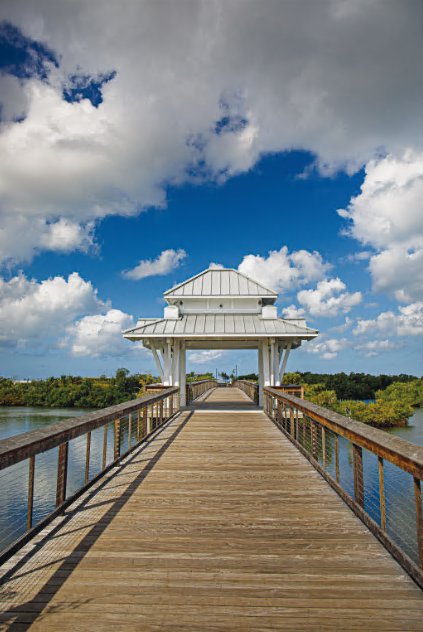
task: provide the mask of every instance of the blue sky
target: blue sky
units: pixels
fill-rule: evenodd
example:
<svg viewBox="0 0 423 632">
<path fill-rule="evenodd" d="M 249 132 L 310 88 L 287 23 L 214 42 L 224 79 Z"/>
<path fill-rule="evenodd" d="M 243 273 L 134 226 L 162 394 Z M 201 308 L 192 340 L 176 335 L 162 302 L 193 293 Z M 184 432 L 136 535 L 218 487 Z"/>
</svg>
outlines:
<svg viewBox="0 0 423 632">
<path fill-rule="evenodd" d="M 66 373 L 89 375 L 110 374 L 123 365 L 134 371 L 155 371 L 149 353 L 122 339 L 119 333 L 139 316 L 161 316 L 163 291 L 215 263 L 239 269 L 280 292 L 279 315 L 300 313 L 321 335 L 291 355 L 290 370 L 422 373 L 423 300 L 423 183 L 421 39 L 414 26 L 420 9 L 412 0 L 396 5 L 320 1 L 314 5 L 255 2 L 240 19 L 237 0 L 205 6 L 186 1 L 175 14 L 173 3 L 129 3 L 118 17 L 111 4 L 48 3 L 38 8 L 25 1 L 5 3 L 0 16 L 0 255 L 1 259 L 0 304 L 1 375 L 35 378 Z M 223 352 L 219 355 L 198 354 L 189 360 L 189 369 L 255 371 L 256 357 L 252 352 Z M 357 36 L 370 38 L 367 47 L 356 48 Z M 396 40 L 403 42 L 401 52 L 393 49 Z M 95 28 L 85 26 L 89 13 Z"/>
</svg>

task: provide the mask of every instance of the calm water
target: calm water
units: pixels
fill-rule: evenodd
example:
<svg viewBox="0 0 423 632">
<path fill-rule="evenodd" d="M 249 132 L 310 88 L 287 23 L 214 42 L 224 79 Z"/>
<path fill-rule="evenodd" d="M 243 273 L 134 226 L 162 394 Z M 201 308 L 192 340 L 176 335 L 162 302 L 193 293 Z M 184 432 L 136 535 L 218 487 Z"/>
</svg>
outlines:
<svg viewBox="0 0 423 632">
<path fill-rule="evenodd" d="M 0 551 L 25 532 L 27 511 L 28 471 L 28 461 L 26 460 L 0 472 Z M 21 407 L 0 407 L 0 439 L 35 430 L 66 418 L 79 416 L 89 411 L 78 409 L 61 409 Z M 58 447 L 36 456 L 35 471 L 33 522 L 35 524 L 52 511 L 55 506 L 57 462 L 58 458 Z M 71 441 L 69 445 L 69 459 L 68 490 L 69 494 L 74 493 L 84 483 L 85 467 L 85 437 L 80 437 Z M 92 445 L 93 451 L 102 444 L 102 439 L 94 431 Z M 99 469 L 98 458 L 91 463 L 90 474 Z"/>
<path fill-rule="evenodd" d="M 18 434 L 37 429 L 48 424 L 56 422 L 62 419 L 81 415 L 89 411 L 81 409 L 60 409 L 29 407 L 10 407 L 0 406 L 0 440 Z"/>
<path fill-rule="evenodd" d="M 390 433 L 396 435 L 410 442 L 418 445 L 423 446 L 423 408 L 421 408 L 416 410 L 415 414 L 410 418 L 408 427 L 398 428 L 393 428 L 386 431 Z"/>
<path fill-rule="evenodd" d="M 412 477 L 393 465 L 385 462 L 385 480 L 388 533 L 412 558 L 416 560 L 415 533 L 415 513 L 413 483 Z M 28 460 L 0 472 L 0 551 L 25 532 L 26 524 L 28 477 Z M 0 407 L 0 439 L 27 432 L 69 417 L 76 417 L 88 411 L 77 409 L 61 409 L 14 407 Z M 34 503 L 34 524 L 40 520 L 54 509 L 55 501 L 58 448 L 54 449 L 36 456 Z M 379 511 L 378 467 L 377 457 L 363 450 L 363 469 L 365 493 L 365 509 L 378 523 L 380 518 Z M 69 445 L 68 496 L 72 494 L 84 483 L 86 437 L 80 437 L 71 441 Z M 352 445 L 340 437 L 339 450 L 341 484 L 346 491 L 354 495 Z M 405 428 L 396 428 L 386 431 L 423 447 L 423 409 L 418 409 Z M 91 449 L 90 478 L 100 471 L 103 440 L 103 427 L 92 432 Z M 334 447 L 328 440 L 327 470 L 335 477 Z M 110 427 L 107 449 L 107 463 L 113 459 L 113 433 Z"/>
</svg>

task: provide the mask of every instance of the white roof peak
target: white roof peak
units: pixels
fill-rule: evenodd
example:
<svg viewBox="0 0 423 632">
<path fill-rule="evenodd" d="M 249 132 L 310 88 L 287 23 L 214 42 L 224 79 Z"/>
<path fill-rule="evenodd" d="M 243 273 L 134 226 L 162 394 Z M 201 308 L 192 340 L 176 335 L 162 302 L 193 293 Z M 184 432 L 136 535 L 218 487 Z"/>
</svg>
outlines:
<svg viewBox="0 0 423 632">
<path fill-rule="evenodd" d="M 220 296 L 243 297 L 262 297 L 277 298 L 277 293 L 235 269 L 231 268 L 209 268 L 205 270 L 168 290 L 163 294 L 166 299 L 174 297 L 201 297 L 212 296 L 216 297 Z"/>
</svg>

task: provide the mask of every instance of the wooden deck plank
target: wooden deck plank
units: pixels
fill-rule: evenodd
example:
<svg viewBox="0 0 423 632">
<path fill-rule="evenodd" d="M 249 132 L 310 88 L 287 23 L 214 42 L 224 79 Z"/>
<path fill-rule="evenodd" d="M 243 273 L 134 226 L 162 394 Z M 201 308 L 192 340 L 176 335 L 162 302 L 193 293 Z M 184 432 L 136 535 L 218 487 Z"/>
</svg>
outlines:
<svg viewBox="0 0 423 632">
<path fill-rule="evenodd" d="M 190 411 L 183 412 L 148 445 L 138 449 L 110 473 L 5 566 L 0 609 L 0 630 L 68 631 L 139 630 L 360 630 L 423 630 L 423 593 L 295 448 L 240 390 L 216 389 Z"/>
</svg>

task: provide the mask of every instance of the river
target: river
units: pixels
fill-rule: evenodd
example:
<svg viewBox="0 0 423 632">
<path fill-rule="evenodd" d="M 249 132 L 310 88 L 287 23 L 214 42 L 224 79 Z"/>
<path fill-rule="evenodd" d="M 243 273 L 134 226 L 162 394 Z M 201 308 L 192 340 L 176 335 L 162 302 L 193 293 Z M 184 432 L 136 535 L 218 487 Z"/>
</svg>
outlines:
<svg viewBox="0 0 423 632">
<path fill-rule="evenodd" d="M 0 406 L 0 440 L 15 435 L 38 429 L 43 426 L 62 420 L 60 419 L 83 415 L 87 410 L 71 408 L 71 409 L 62 408 L 58 409 L 31 407 L 14 407 Z"/>
</svg>

